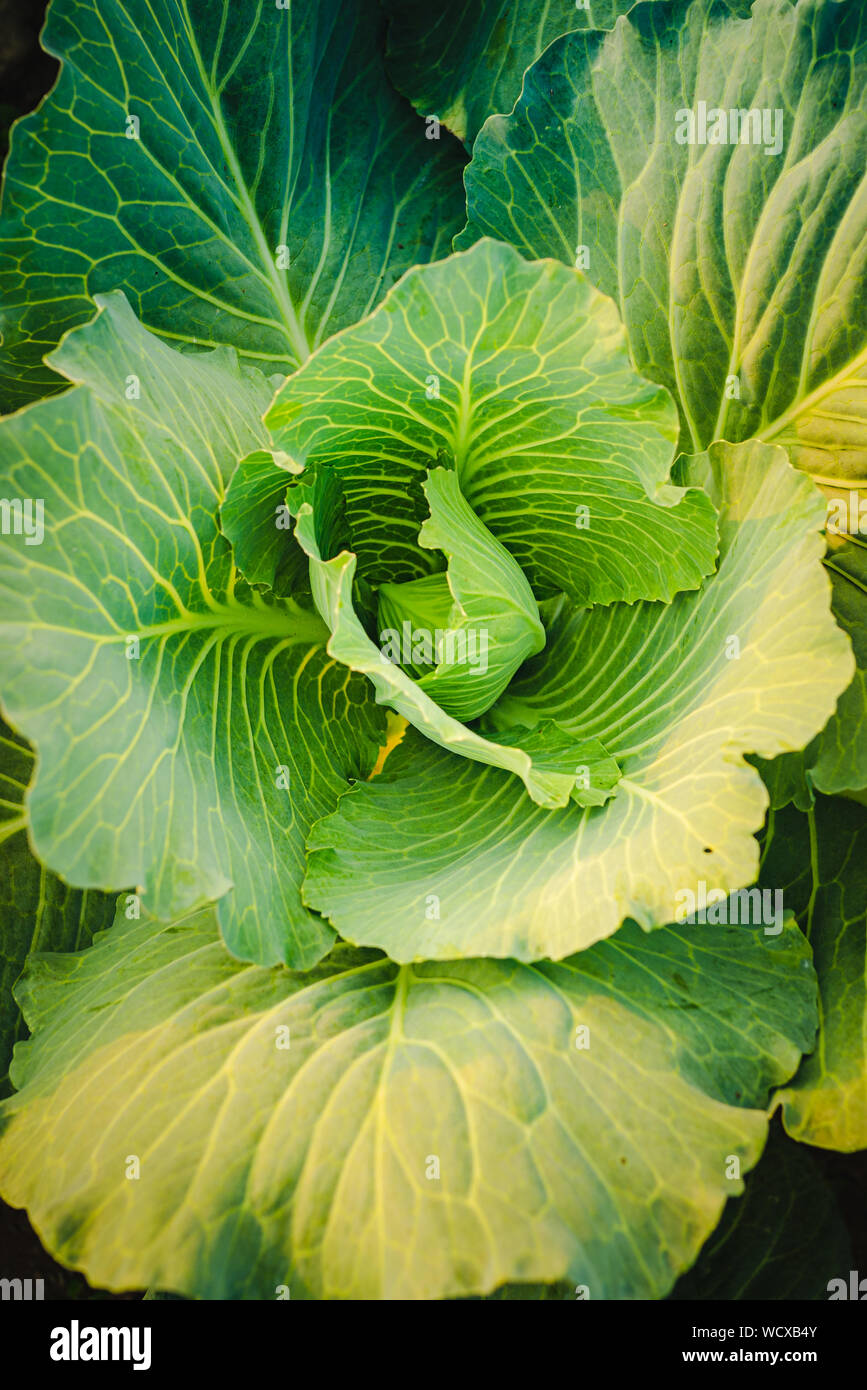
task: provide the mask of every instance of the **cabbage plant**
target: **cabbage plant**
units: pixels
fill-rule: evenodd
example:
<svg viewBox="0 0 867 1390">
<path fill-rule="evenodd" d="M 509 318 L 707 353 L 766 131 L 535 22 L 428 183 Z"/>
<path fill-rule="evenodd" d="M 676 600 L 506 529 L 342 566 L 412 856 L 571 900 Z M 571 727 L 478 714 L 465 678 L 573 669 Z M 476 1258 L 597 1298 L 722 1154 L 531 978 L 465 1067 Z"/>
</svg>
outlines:
<svg viewBox="0 0 867 1390">
<path fill-rule="evenodd" d="M 47 1251 L 102 1289 L 156 1288 L 200 1299 L 663 1298 L 669 1294 L 738 1296 L 737 1262 L 775 1203 L 774 1171 L 794 1194 L 790 1228 L 821 1251 L 820 1279 L 787 1295 L 821 1297 L 846 1248 L 808 1215 L 831 1208 L 817 1171 L 795 1142 L 848 1152 L 867 1147 L 867 663 L 865 201 L 867 14 L 858 0 L 620 0 L 551 4 L 532 26 L 517 0 L 322 0 L 316 5 L 215 0 L 52 0 L 42 44 L 62 62 L 54 90 L 14 128 L 3 194 L 0 617 L 3 1103 L 0 1109 L 0 1194 L 28 1212 Z"/>
</svg>

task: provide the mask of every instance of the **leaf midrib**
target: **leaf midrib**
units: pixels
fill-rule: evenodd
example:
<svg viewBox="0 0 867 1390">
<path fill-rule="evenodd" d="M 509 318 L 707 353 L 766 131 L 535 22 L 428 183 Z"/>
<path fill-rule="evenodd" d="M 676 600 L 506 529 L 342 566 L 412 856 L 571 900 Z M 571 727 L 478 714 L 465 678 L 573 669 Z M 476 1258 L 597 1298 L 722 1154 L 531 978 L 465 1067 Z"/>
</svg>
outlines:
<svg viewBox="0 0 867 1390">
<path fill-rule="evenodd" d="M 237 189 L 240 207 L 249 225 L 276 302 L 282 314 L 291 344 L 300 364 L 310 356 L 310 346 L 283 278 L 277 270 L 276 264 L 267 243 L 262 225 L 252 199 L 226 128 L 218 93 L 214 91 L 205 68 L 186 0 L 180 0 L 184 15 L 191 48 L 202 84 L 210 103 L 215 131 Z"/>
</svg>

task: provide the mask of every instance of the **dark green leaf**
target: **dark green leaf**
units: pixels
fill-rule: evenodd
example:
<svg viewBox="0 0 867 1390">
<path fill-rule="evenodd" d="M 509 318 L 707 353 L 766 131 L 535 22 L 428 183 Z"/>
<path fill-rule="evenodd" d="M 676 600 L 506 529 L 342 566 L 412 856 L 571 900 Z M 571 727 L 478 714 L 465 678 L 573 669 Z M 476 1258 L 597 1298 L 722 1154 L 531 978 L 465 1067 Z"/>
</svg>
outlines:
<svg viewBox="0 0 867 1390">
<path fill-rule="evenodd" d="M 279 7 L 273 0 L 127 0 L 53 0 L 43 45 L 63 61 L 58 83 L 41 108 L 14 128 L 2 207 L 0 279 L 3 341 L 0 382 L 7 409 L 64 384 L 40 361 L 65 331 L 92 317 L 95 294 L 122 287 L 143 323 L 173 341 L 209 346 L 229 344 L 264 371 L 289 371 L 326 337 L 366 314 L 407 267 L 445 253 L 463 217 L 460 150 L 449 137 L 427 142 L 423 124 L 386 81 L 382 57 L 384 20 L 376 0 L 322 0 Z"/>
</svg>

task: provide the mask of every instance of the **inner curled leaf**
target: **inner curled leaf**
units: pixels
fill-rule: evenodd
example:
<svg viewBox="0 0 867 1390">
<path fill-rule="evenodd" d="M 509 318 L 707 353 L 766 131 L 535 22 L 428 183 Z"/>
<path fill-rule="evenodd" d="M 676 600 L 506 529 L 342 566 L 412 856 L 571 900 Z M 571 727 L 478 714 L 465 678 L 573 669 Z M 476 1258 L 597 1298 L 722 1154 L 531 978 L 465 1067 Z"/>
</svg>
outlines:
<svg viewBox="0 0 867 1390">
<path fill-rule="evenodd" d="M 510 730 L 507 738 L 486 738 L 469 725 L 458 720 L 433 699 L 423 685 L 438 678 L 439 669 L 417 681 L 379 649 L 364 627 L 354 601 L 355 555 L 344 549 L 337 552 L 336 535 L 330 521 L 340 510 L 334 506 L 335 474 L 325 467 L 295 486 L 290 493 L 290 505 L 297 511 L 296 539 L 309 557 L 312 595 L 318 611 L 331 632 L 328 654 L 371 680 L 378 703 L 388 705 L 434 743 L 473 761 L 502 768 L 519 776 L 533 801 L 551 810 L 566 806 L 571 799 L 590 806 L 606 799 L 619 779 L 619 770 L 597 737 L 586 738 L 579 732 L 562 730 L 558 759 L 552 759 L 548 749 L 541 746 L 537 729 Z M 462 672 L 465 682 L 474 679 L 470 671 Z M 537 618 L 543 644 L 544 630 Z M 454 484 L 446 483 L 445 488 L 453 492 Z"/>
<path fill-rule="evenodd" d="M 409 647 L 409 669 L 420 685 L 446 712 L 466 722 L 482 714 L 495 702 L 525 659 L 543 649 L 546 635 L 530 585 L 512 556 L 490 533 L 463 499 L 456 474 L 441 468 L 431 471 L 423 487 L 432 513 L 418 535 L 422 547 L 442 549 L 449 558 L 449 571 L 399 585 L 381 585 L 379 592 L 380 643 L 387 655 L 402 662 L 404 651 Z"/>
</svg>

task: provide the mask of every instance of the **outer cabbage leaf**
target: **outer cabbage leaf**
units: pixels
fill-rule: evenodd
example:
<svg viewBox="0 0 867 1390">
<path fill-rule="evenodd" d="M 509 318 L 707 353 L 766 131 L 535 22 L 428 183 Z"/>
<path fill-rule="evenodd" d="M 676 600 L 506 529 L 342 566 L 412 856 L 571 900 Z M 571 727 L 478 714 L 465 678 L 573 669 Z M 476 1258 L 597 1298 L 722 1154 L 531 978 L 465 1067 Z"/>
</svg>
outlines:
<svg viewBox="0 0 867 1390">
<path fill-rule="evenodd" d="M 698 593 L 679 594 L 671 604 L 615 605 L 583 612 L 564 602 L 542 654 L 528 663 L 487 717 L 524 727 L 550 718 L 568 731 L 599 738 L 622 772 L 616 796 L 602 807 L 543 810 L 497 770 L 463 763 L 407 734 L 375 781 L 354 787 L 313 831 L 304 897 L 353 943 L 378 946 L 398 961 L 476 955 L 561 958 L 613 933 L 626 916 L 649 928 L 676 918 L 683 891 L 699 892 L 700 882 L 724 894 L 756 882 L 758 843 L 768 797 L 758 774 L 742 757 L 749 750 L 766 756 L 803 746 L 828 718 L 855 665 L 848 640 L 831 618 L 829 579 L 821 563 L 824 508 L 817 490 L 789 465 L 783 450 L 755 442 L 736 446 L 720 444 L 684 464 L 684 481 L 705 486 L 720 512 L 720 567 Z"/>
<path fill-rule="evenodd" d="M 417 540 L 428 511 L 420 484 L 432 466 L 445 461 L 455 467 L 462 493 L 481 521 L 515 558 L 538 596 L 566 591 L 579 603 L 669 599 L 679 590 L 697 587 L 712 568 L 717 544 L 713 508 L 700 490 L 685 491 L 668 482 L 677 432 L 676 413 L 667 393 L 644 382 L 631 368 L 615 308 L 578 273 L 551 262 L 529 264 L 507 246 L 485 241 L 466 254 L 410 271 L 369 318 L 326 343 L 279 391 L 265 419 L 277 446 L 294 466 L 331 466 L 341 479 L 352 551 L 358 555 L 358 573 L 373 584 L 413 580 L 443 567 Z"/>
<path fill-rule="evenodd" d="M 696 1265 L 680 1279 L 671 1297 L 680 1300 L 767 1300 L 778 1301 L 801 1300 L 827 1301 L 829 1281 L 851 1268 L 852 1251 L 848 1233 L 832 1192 L 809 1152 L 788 1140 L 774 1126 L 759 1164 L 747 1179 L 745 1195 L 729 1202 L 719 1225 L 702 1250 Z"/>
<path fill-rule="evenodd" d="M 112 896 L 70 888 L 38 862 L 29 849 L 25 796 L 32 774 L 34 756 L 29 746 L 0 719 L 0 1097 L 9 1093 L 8 1072 L 14 1041 L 26 1035 L 20 1012 L 11 992 L 31 951 L 75 951 L 90 944 L 92 934 L 110 926 L 115 914 L 115 900 Z"/>
<path fill-rule="evenodd" d="M 425 0 L 384 0 L 390 19 L 387 65 L 394 83 L 424 116 L 434 115 L 469 146 L 490 113 L 510 111 L 520 94 L 524 72 L 555 37 L 578 28 L 611 28 L 619 14 L 630 9 L 630 0 L 590 0 L 580 9 L 573 0 L 549 0 L 532 19 L 520 0 L 445 0 L 434 7 Z"/>
<path fill-rule="evenodd" d="M 815 986 L 802 933 L 790 926 L 773 942 L 739 929 L 667 929 L 647 939 L 636 927 L 558 966 L 475 960 L 408 968 L 341 945 L 309 975 L 245 965 L 227 955 L 208 911 L 165 926 L 120 921 L 86 953 L 36 959 L 17 991 L 35 1039 L 17 1049 L 12 1076 L 19 1091 L 1 1109 L 0 1190 L 13 1205 L 26 1205 L 49 1251 L 103 1288 L 156 1287 L 203 1298 L 272 1298 L 286 1284 L 293 1299 L 430 1299 L 486 1292 L 508 1280 L 570 1280 L 588 1285 L 593 1298 L 656 1298 L 694 1258 L 743 1178 L 726 1175 L 753 1166 L 765 1141 L 767 1092 L 791 1073 L 815 1028 Z M 126 1178 L 130 1154 L 140 1158 L 139 1181 Z"/>
<path fill-rule="evenodd" d="M 618 302 L 637 369 L 673 392 L 681 410 L 683 449 L 702 449 L 712 440 L 756 437 L 786 445 L 794 463 L 820 478 L 851 480 L 867 477 L 867 320 L 862 310 L 867 244 L 867 8 L 828 0 L 732 0 L 671 0 L 636 5 L 611 33 L 572 33 L 554 42 L 527 74 L 515 114 L 487 121 L 466 174 L 470 225 L 455 244 L 466 247 L 482 235 L 496 235 L 532 257 L 550 255 L 586 265 L 591 280 Z M 710 111 L 736 112 L 738 126 L 726 120 L 727 143 L 701 143 L 700 102 L 714 139 L 723 132 Z M 741 112 L 759 112 L 761 140 L 741 144 Z M 689 135 L 686 112 L 693 113 L 695 143 L 678 143 Z"/>
<path fill-rule="evenodd" d="M 263 963 L 313 964 L 329 947 L 334 935 L 300 900 L 306 836 L 314 820 L 333 808 L 348 779 L 373 767 L 384 722 L 361 682 L 326 656 L 327 631 L 317 616 L 289 600 L 264 601 L 239 580 L 215 517 L 237 457 L 267 439 L 259 418 L 270 395 L 261 374 L 240 366 L 229 348 L 201 356 L 181 355 L 145 332 L 120 293 L 101 300 L 99 317 L 67 338 L 51 363 L 81 385 L 61 396 L 29 406 L 0 425 L 5 488 L 19 498 L 44 502 L 44 535 L 40 545 L 12 532 L 0 537 L 0 637 L 5 651 L 0 690 L 9 719 L 38 748 L 38 771 L 29 796 L 30 835 L 39 858 L 72 885 L 107 889 L 138 885 L 148 906 L 161 917 L 221 896 L 218 913 L 229 948 Z"/>
<path fill-rule="evenodd" d="M 818 1147 L 851 1151 L 867 1148 L 867 809 L 848 801 L 820 796 L 805 816 L 791 808 L 772 814 L 762 866 L 761 882 L 783 890 L 785 904 L 795 911 L 811 944 L 820 987 L 820 1030 L 815 1050 L 805 1058 L 797 1075 L 779 1095 L 785 1127 L 794 1138 Z"/>
<path fill-rule="evenodd" d="M 832 579 L 832 606 L 836 619 L 851 638 L 856 662 L 855 677 L 840 697 L 834 714 L 825 727 L 802 753 L 784 755 L 768 763 L 757 761 L 775 809 L 793 801 L 800 810 L 807 810 L 812 803 L 815 790 L 826 794 L 857 793 L 867 787 L 867 589 L 867 544 L 853 540 L 841 548 L 833 550 L 825 562 Z"/>
<path fill-rule="evenodd" d="M 234 3 L 228 0 L 52 0 L 42 42 L 63 63 L 58 82 L 40 108 L 14 128 L 2 209 L 3 258 L 0 267 L 3 344 L 0 383 L 7 408 L 63 385 L 40 361 L 65 331 L 91 317 L 95 294 L 122 287 L 144 323 L 169 339 L 212 346 L 229 343 L 262 369 L 289 371 L 323 338 L 364 315 L 408 266 L 442 255 L 462 221 L 461 152 L 449 137 L 427 142 L 423 125 L 387 82 L 381 54 L 384 21 L 376 0 L 317 0 L 317 4 Z"/>
<path fill-rule="evenodd" d="M 746 1178 L 745 1193 L 728 1201 L 720 1223 L 704 1245 L 695 1265 L 679 1279 L 669 1298 L 688 1301 L 827 1300 L 829 1280 L 852 1268 L 852 1252 L 848 1232 L 832 1191 L 809 1152 L 785 1137 L 774 1125 L 758 1166 Z M 573 1301 L 582 1294 L 574 1285 L 561 1281 L 553 1284 L 508 1284 L 487 1296 L 489 1301 Z"/>
</svg>

